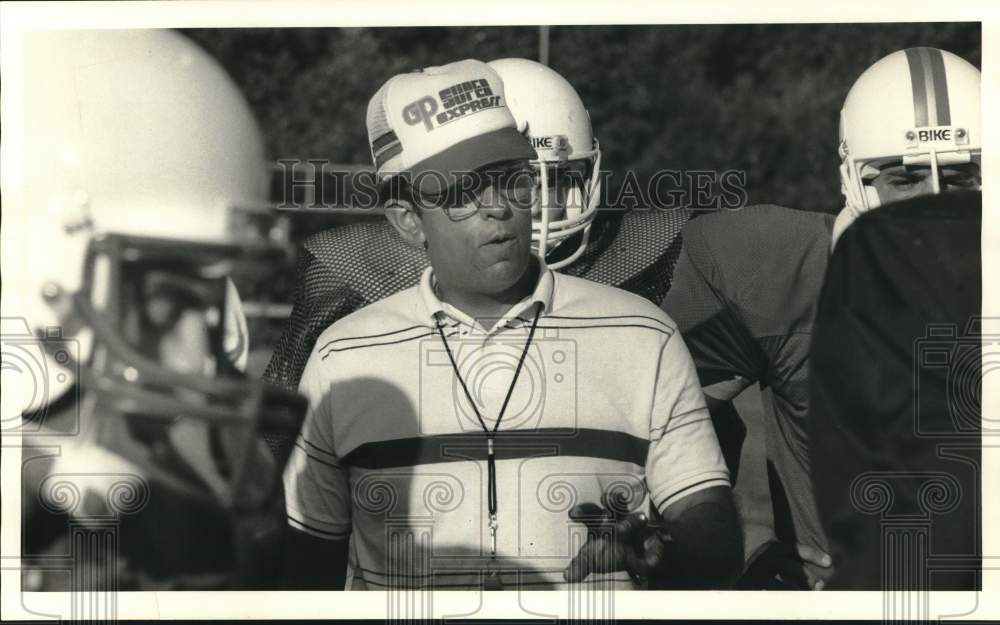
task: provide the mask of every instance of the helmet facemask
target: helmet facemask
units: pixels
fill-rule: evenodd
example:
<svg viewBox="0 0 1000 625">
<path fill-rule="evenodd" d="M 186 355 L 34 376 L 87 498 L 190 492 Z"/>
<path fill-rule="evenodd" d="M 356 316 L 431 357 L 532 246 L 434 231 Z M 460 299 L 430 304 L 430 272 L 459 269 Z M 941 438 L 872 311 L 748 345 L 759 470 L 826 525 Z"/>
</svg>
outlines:
<svg viewBox="0 0 1000 625">
<path fill-rule="evenodd" d="M 586 249 L 589 239 L 592 223 L 596 215 L 600 194 L 600 150 L 596 148 L 588 154 L 574 159 L 560 158 L 533 161 L 532 165 L 538 173 L 537 198 L 533 209 L 532 242 L 536 253 L 553 269 L 560 269 L 576 261 Z M 570 250 L 568 241 L 575 247 Z"/>
<path fill-rule="evenodd" d="M 537 198 L 532 230 L 533 248 L 550 269 L 560 269 L 579 259 L 588 245 L 591 225 L 595 217 L 600 199 L 600 149 L 592 130 L 590 116 L 578 93 L 566 79 L 548 66 L 527 59 L 507 58 L 489 62 L 504 82 L 505 98 L 520 131 L 530 140 L 538 155 L 533 164 L 538 174 Z"/>
<path fill-rule="evenodd" d="M 842 159 L 840 168 L 842 189 L 847 201 L 847 206 L 859 214 L 880 206 L 883 201 L 871 183 L 887 166 L 902 165 L 908 167 L 929 167 L 933 195 L 941 192 L 941 169 L 950 166 L 979 162 L 979 152 L 968 149 L 968 131 L 963 127 L 945 129 L 954 139 L 950 146 L 947 141 L 921 145 L 916 140 L 920 129 L 908 129 L 904 134 L 908 150 L 900 153 L 868 155 L 858 159 L 851 154 L 845 140 L 838 149 Z"/>
<path fill-rule="evenodd" d="M 94 336 L 90 359 L 77 365 L 84 393 L 94 394 L 93 419 L 81 414 L 81 420 L 96 428 L 93 442 L 113 449 L 148 472 L 150 479 L 195 500 L 226 509 L 251 509 L 265 504 L 277 486 L 277 470 L 266 470 L 249 480 L 258 432 L 279 429 L 294 436 L 304 410 L 301 400 L 294 394 L 252 381 L 234 367 L 226 348 L 224 322 L 229 316 L 226 277 L 233 265 L 254 254 L 240 245 L 201 244 L 112 234 L 94 239 L 88 249 L 81 291 L 71 294 L 49 284 L 45 296 L 56 309 L 68 312 L 65 327 L 88 327 Z M 190 444 L 198 433 L 215 448 L 194 449 Z M 121 445 L 123 434 L 137 444 Z M 272 476 L 268 481 L 259 481 L 262 475 Z M 263 253 L 258 260 L 274 257 Z"/>
</svg>

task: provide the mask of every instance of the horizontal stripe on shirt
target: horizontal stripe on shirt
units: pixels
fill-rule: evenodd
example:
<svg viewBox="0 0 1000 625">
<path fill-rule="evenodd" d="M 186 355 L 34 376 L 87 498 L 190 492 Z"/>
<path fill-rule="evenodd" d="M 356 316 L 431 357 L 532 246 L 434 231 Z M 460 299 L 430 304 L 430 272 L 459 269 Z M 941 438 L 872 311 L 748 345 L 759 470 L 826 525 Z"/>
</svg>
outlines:
<svg viewBox="0 0 1000 625">
<path fill-rule="evenodd" d="M 541 428 L 532 430 L 502 430 L 497 432 L 494 445 L 497 460 L 515 459 L 545 456 L 576 456 L 628 462 L 641 466 L 646 462 L 649 446 L 649 440 L 618 431 L 584 428 Z M 344 456 L 342 464 L 365 469 L 385 469 L 460 461 L 486 461 L 485 433 L 464 432 L 460 433 L 386 440 L 362 444 Z"/>
</svg>

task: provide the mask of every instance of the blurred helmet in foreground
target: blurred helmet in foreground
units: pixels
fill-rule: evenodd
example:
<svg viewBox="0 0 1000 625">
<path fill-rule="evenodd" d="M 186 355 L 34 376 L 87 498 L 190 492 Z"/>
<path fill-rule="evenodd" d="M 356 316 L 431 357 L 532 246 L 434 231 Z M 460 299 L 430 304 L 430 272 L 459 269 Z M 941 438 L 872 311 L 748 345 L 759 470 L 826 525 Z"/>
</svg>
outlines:
<svg viewBox="0 0 1000 625">
<path fill-rule="evenodd" d="M 545 65 L 527 59 L 507 58 L 488 63 L 503 79 L 507 103 L 521 131 L 528 136 L 539 157 L 533 164 L 539 174 L 539 185 L 532 234 L 533 244 L 539 254 L 554 270 L 569 265 L 582 255 L 588 243 L 591 225 L 596 215 L 600 196 L 600 149 L 592 131 L 590 117 L 578 94 L 566 79 Z M 570 251 L 559 247 L 564 244 L 577 246 Z"/>
<path fill-rule="evenodd" d="M 298 398 L 247 380 L 234 365 L 245 351 L 246 333 L 229 273 L 236 267 L 275 261 L 286 250 L 270 239 L 266 198 L 268 178 L 260 131 L 238 88 L 211 57 L 180 34 L 166 30 L 30 31 L 6 42 L 11 61 L 3 78 L 6 86 L 4 160 L 13 165 L 5 171 L 3 212 L 4 430 L 15 420 L 27 432 L 71 395 L 82 429 L 74 444 L 99 446 L 125 458 L 152 482 L 184 496 L 224 510 L 251 509 L 262 504 L 277 481 L 276 471 L 255 472 L 249 459 L 257 449 L 256 431 L 270 426 L 295 430 L 302 406 Z"/>
<path fill-rule="evenodd" d="M 260 241 L 247 227 L 264 206 L 267 182 L 260 133 L 244 99 L 227 75 L 209 56 L 177 33 L 162 30 L 132 31 L 31 32 L 24 36 L 17 73 L 4 80 L 21 99 L 7 110 L 8 138 L 16 145 L 5 154 L 14 165 L 5 184 L 3 272 L 5 317 L 25 320 L 33 333 L 59 330 L 63 320 L 53 294 L 91 290 L 91 302 L 107 321 L 118 304 L 111 293 L 123 276 L 107 273 L 118 265 L 104 262 L 108 256 L 123 252 L 129 261 L 142 254 L 157 254 L 163 261 L 205 265 L 201 253 L 220 259 L 209 270 L 224 276 L 228 251 Z M 34 394 L 25 408 L 32 410 L 57 399 L 73 382 L 77 373 L 61 359 L 48 359 L 47 390 Z M 92 339 L 83 335 L 79 360 L 88 360 Z"/>
</svg>

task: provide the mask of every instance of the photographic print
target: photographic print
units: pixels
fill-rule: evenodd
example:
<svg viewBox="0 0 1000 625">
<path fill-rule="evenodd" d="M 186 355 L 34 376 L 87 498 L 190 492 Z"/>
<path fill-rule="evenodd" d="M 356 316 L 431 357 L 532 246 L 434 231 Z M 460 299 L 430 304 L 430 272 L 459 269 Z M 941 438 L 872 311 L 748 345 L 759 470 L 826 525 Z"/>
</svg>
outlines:
<svg viewBox="0 0 1000 625">
<path fill-rule="evenodd" d="M 990 435 L 996 431 L 994 382 L 1000 314 L 990 287 L 998 243 L 994 211 L 983 210 L 985 111 L 996 93 L 988 12 L 977 4 L 954 14 L 808 12 L 767 5 L 754 17 L 743 8 L 601 7 L 572 20 L 555 6 L 425 7 L 196 2 L 177 5 L 3 5 L 3 610 L 5 619 L 267 618 L 488 619 L 858 618 L 892 620 L 996 617 Z"/>
</svg>

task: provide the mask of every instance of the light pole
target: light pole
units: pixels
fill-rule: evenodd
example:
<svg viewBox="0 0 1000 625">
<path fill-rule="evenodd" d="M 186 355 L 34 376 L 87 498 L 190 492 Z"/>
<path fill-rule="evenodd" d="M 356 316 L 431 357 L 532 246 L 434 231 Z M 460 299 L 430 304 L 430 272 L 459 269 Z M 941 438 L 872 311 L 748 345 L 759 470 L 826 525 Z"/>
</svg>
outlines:
<svg viewBox="0 0 1000 625">
<path fill-rule="evenodd" d="M 549 65 L 549 36 L 550 26 L 544 25 L 539 27 L 539 62 L 546 66 Z"/>
</svg>

